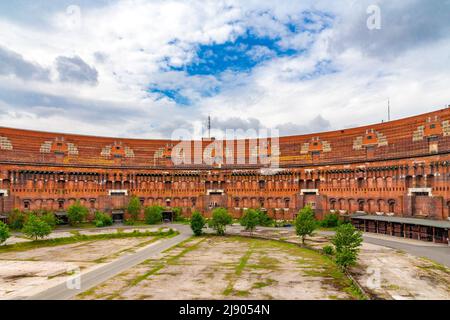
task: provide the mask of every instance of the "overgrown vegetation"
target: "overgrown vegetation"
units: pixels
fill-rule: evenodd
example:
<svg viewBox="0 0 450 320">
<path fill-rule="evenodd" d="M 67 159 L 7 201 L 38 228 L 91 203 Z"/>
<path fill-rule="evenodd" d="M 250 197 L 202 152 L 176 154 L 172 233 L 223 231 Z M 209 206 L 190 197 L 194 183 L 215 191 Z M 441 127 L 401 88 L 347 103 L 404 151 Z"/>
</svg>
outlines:
<svg viewBox="0 0 450 320">
<path fill-rule="evenodd" d="M 217 234 L 219 235 L 223 235 L 225 234 L 226 226 L 232 224 L 233 220 L 231 216 L 225 208 L 217 208 L 212 211 L 212 217 L 213 218 L 208 221 L 209 226 L 215 230 L 216 230 Z"/>
<path fill-rule="evenodd" d="M 193 215 L 192 213 L 191 224 L 191 228 L 194 234 L 194 235 L 199 236 L 203 233 L 203 229 L 206 223 L 206 221 L 204 217 L 202 216 L 200 212 L 196 211 L 194 211 Z"/>
<path fill-rule="evenodd" d="M 321 226 L 327 228 L 333 228 L 338 226 L 339 224 L 339 217 L 337 214 L 333 213 L 330 213 L 325 215 L 323 220 L 320 223 Z"/>
<path fill-rule="evenodd" d="M 0 245 L 4 243 L 10 236 L 9 227 L 4 223 L 0 221 Z"/>
<path fill-rule="evenodd" d="M 113 220 L 111 216 L 103 212 L 99 211 L 98 211 L 95 213 L 94 224 L 96 227 L 103 227 L 110 226 L 113 224 Z"/>
<path fill-rule="evenodd" d="M 142 206 L 139 198 L 135 196 L 132 196 L 128 204 L 127 211 L 130 216 L 131 221 L 137 221 L 139 217 L 139 215 L 142 209 Z"/>
<path fill-rule="evenodd" d="M 155 224 L 163 222 L 162 221 L 162 213 L 164 210 L 163 206 L 155 205 L 153 206 L 149 206 L 145 208 L 145 221 L 146 223 L 151 225 Z"/>
<path fill-rule="evenodd" d="M 70 244 L 78 242 L 87 241 L 101 240 L 116 239 L 126 238 L 141 237 L 170 237 L 175 236 L 180 233 L 172 229 L 167 230 L 169 231 L 148 231 L 142 232 L 135 230 L 132 232 L 120 232 L 108 234 L 84 235 L 77 232 L 71 237 L 48 239 L 37 241 L 15 243 L 15 244 L 0 246 L 0 252 L 23 251 L 43 247 L 63 245 Z"/>
<path fill-rule="evenodd" d="M 67 216 L 70 225 L 75 226 L 85 221 L 86 218 L 89 212 L 88 208 L 84 207 L 86 206 L 81 205 L 80 201 L 77 201 L 67 209 Z"/>
<path fill-rule="evenodd" d="M 252 232 L 259 223 L 260 221 L 259 213 L 256 210 L 252 209 L 247 209 L 244 213 L 243 217 L 240 219 L 240 223 L 244 228 L 245 226 L 245 230 Z"/>
<path fill-rule="evenodd" d="M 18 209 L 15 209 L 11 211 L 8 217 L 8 221 L 9 227 L 13 230 L 21 230 L 23 227 L 25 223 L 26 217 L 26 215 Z"/>
<path fill-rule="evenodd" d="M 52 227 L 45 221 L 41 218 L 33 214 L 30 214 L 27 219 L 22 230 L 22 231 L 27 237 L 35 240 L 42 239 L 47 236 L 52 232 Z"/>
<path fill-rule="evenodd" d="M 362 232 L 356 229 L 353 225 L 349 224 L 344 224 L 337 227 L 335 236 L 331 240 L 331 241 L 335 247 L 336 253 L 336 262 L 341 268 L 346 269 L 350 266 L 355 265 L 359 251 L 361 245 L 363 240 L 362 236 Z"/>
<path fill-rule="evenodd" d="M 306 236 L 311 236 L 316 229 L 318 225 L 316 219 L 315 221 L 314 213 L 310 206 L 306 206 L 300 210 L 298 215 L 295 221 L 295 224 L 296 234 L 301 237 L 302 243 L 304 245 L 305 241 Z"/>
</svg>

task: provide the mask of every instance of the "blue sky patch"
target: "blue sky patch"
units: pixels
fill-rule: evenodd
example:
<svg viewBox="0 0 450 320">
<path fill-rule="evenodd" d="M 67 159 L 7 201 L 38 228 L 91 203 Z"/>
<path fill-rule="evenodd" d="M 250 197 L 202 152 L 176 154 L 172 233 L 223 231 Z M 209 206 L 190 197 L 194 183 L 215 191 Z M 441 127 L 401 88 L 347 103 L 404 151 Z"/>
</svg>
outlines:
<svg viewBox="0 0 450 320">
<path fill-rule="evenodd" d="M 185 71 L 189 76 L 198 75 L 217 75 L 225 71 L 242 72 L 248 72 L 259 64 L 276 57 L 296 55 L 299 51 L 292 49 L 287 49 L 281 48 L 278 44 L 279 38 L 258 37 L 248 32 L 244 35 L 240 36 L 233 41 L 228 41 L 222 44 L 216 44 L 200 45 L 197 47 L 196 58 L 188 64 L 182 67 L 169 66 L 170 70 L 181 71 Z"/>
<path fill-rule="evenodd" d="M 161 89 L 156 87 L 148 89 L 151 91 L 149 92 L 158 94 L 160 96 L 159 99 L 160 99 L 164 96 L 178 104 L 187 106 L 191 105 L 191 102 L 189 98 L 185 96 L 180 93 L 180 89 Z"/>
</svg>

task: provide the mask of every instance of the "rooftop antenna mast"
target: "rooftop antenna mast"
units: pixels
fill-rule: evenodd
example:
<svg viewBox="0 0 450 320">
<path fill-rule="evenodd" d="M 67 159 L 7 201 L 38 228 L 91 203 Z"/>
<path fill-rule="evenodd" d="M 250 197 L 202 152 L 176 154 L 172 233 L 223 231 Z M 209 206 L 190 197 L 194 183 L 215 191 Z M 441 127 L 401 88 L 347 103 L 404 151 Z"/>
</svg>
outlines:
<svg viewBox="0 0 450 320">
<path fill-rule="evenodd" d="M 207 125 L 208 133 L 208 137 L 210 140 L 211 136 L 211 118 L 209 114 L 208 117 L 208 121 Z"/>
<path fill-rule="evenodd" d="M 387 108 L 388 112 L 388 121 L 390 121 L 390 100 L 388 97 L 388 110 Z"/>
</svg>

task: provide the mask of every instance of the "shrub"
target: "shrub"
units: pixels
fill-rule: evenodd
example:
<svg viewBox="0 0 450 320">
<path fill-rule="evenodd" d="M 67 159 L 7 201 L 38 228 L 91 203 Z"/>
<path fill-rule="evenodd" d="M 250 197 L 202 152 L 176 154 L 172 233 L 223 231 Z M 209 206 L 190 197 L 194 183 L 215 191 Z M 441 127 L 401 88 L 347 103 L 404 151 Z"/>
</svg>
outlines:
<svg viewBox="0 0 450 320">
<path fill-rule="evenodd" d="M 322 249 L 324 254 L 328 255 L 332 255 L 334 254 L 334 250 L 332 246 L 328 245 L 324 246 Z"/>
<path fill-rule="evenodd" d="M 226 225 L 228 225 L 232 223 L 232 218 L 225 208 L 217 208 L 213 210 L 212 214 L 212 218 L 208 222 L 209 226 L 216 230 L 217 234 L 220 235 L 224 235 L 225 233 Z"/>
<path fill-rule="evenodd" d="M 43 238 L 51 233 L 52 229 L 49 224 L 45 222 L 45 221 L 33 214 L 30 214 L 22 230 L 23 233 L 28 237 L 32 239 L 37 240 L 40 238 L 42 239 Z"/>
<path fill-rule="evenodd" d="M 72 205 L 68 208 L 67 213 L 67 217 L 69 221 L 70 225 L 76 225 L 84 221 L 86 218 L 89 212 L 87 208 L 81 205 L 80 201 L 76 201 L 75 204 Z"/>
<path fill-rule="evenodd" d="M 26 219 L 26 215 L 18 209 L 14 209 L 9 215 L 8 220 L 9 227 L 14 230 L 21 230 L 23 227 Z"/>
<path fill-rule="evenodd" d="M 363 240 L 362 237 L 362 233 L 356 229 L 353 225 L 349 224 L 343 224 L 337 227 L 335 236 L 333 237 L 331 241 L 334 245 L 336 250 L 336 263 L 344 269 L 346 269 L 356 263 L 360 247 Z"/>
<path fill-rule="evenodd" d="M 326 214 L 324 218 L 321 222 L 321 226 L 323 227 L 330 228 L 337 227 L 339 224 L 339 217 L 337 214 L 331 213 L 330 214 Z"/>
<path fill-rule="evenodd" d="M 132 220 L 136 221 L 138 218 L 140 211 L 141 213 L 142 207 L 141 203 L 138 197 L 134 196 L 133 196 L 130 200 L 128 204 L 127 211 L 129 215 L 130 215 Z"/>
<path fill-rule="evenodd" d="M 130 219 L 126 219 L 125 221 L 124 219 L 124 224 L 128 226 L 135 225 L 135 221 L 134 221 Z"/>
<path fill-rule="evenodd" d="M 148 224 L 156 224 L 161 222 L 162 220 L 162 213 L 164 210 L 165 209 L 161 206 L 156 205 L 152 206 L 149 206 L 145 208 L 145 222 Z"/>
<path fill-rule="evenodd" d="M 173 214 L 173 220 L 176 221 L 184 221 L 185 219 L 182 215 L 182 208 L 178 207 L 174 207 L 172 210 Z"/>
<path fill-rule="evenodd" d="M 261 221 L 259 220 L 260 216 L 258 212 L 256 210 L 252 209 L 247 209 L 244 213 L 244 214 L 240 221 L 240 224 L 245 227 L 245 229 L 250 231 L 251 233 L 255 228 L 259 223 Z"/>
<path fill-rule="evenodd" d="M 317 227 L 317 223 L 314 217 L 314 213 L 310 206 L 305 206 L 304 208 L 300 210 L 298 215 L 295 221 L 295 226 L 297 235 L 301 237 L 302 241 L 302 244 L 304 244 L 306 236 L 311 236 L 314 231 Z"/>
<path fill-rule="evenodd" d="M 10 234 L 8 226 L 4 223 L 0 221 L 0 245 L 4 243 L 10 236 Z"/>
<path fill-rule="evenodd" d="M 206 221 L 204 217 L 202 216 L 200 212 L 196 211 L 192 214 L 191 223 L 191 228 L 194 234 L 194 235 L 199 236 L 201 235 L 203 231 L 202 230 L 205 225 Z"/>
<path fill-rule="evenodd" d="M 52 229 L 56 227 L 56 226 L 59 222 L 59 221 L 55 215 L 51 212 L 47 212 L 41 216 L 41 220 L 45 221 Z"/>
<path fill-rule="evenodd" d="M 267 226 L 265 227 L 271 226 L 274 224 L 273 219 L 271 219 L 268 215 L 266 211 L 263 211 L 259 209 L 257 209 L 258 217 L 258 225 L 263 226 Z"/>
<path fill-rule="evenodd" d="M 98 211 L 95 214 L 95 216 L 94 223 L 96 227 L 101 227 L 110 226 L 113 224 L 113 220 L 111 216 L 102 212 Z"/>
</svg>

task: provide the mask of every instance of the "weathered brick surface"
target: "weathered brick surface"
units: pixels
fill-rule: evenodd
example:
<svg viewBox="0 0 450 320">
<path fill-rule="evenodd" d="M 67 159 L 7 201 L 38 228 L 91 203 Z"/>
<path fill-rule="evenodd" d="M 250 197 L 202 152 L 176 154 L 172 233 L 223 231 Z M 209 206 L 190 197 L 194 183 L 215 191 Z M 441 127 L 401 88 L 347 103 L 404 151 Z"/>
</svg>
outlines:
<svg viewBox="0 0 450 320">
<path fill-rule="evenodd" d="M 64 210 L 78 199 L 93 210 L 109 211 L 123 209 L 130 195 L 137 195 L 145 205 L 157 204 L 183 207 L 186 215 L 197 209 L 209 214 L 211 206 L 225 206 L 236 216 L 240 216 L 245 208 L 264 206 L 272 216 L 282 219 L 292 218 L 298 209 L 309 203 L 314 205 L 318 216 L 333 209 L 343 212 L 365 211 L 371 213 L 380 212 L 434 219 L 447 219 L 449 215 L 450 133 L 449 126 L 450 108 L 430 113 L 385 123 L 337 131 L 280 138 L 280 170 L 270 176 L 260 172 L 261 164 L 226 164 L 220 167 L 203 164 L 176 167 L 170 160 L 171 149 L 176 142 L 165 140 L 121 139 L 41 132 L 4 128 L 0 128 L 0 212 L 7 212 L 13 208 Z M 108 196 L 110 190 L 126 190 L 127 195 Z M 198 143 L 205 149 L 212 142 L 205 140 Z M 248 147 L 245 155 L 247 160 L 252 151 Z"/>
</svg>

